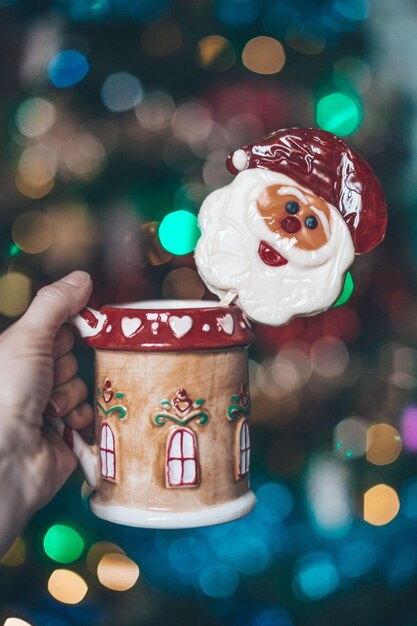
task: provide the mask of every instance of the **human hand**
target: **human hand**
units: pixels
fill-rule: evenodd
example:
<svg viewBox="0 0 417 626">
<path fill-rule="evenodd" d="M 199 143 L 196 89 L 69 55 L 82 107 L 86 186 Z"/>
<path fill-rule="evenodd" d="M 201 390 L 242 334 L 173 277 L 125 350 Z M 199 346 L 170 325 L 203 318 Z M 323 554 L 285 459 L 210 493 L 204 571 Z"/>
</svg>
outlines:
<svg viewBox="0 0 417 626">
<path fill-rule="evenodd" d="M 41 289 L 24 315 L 0 336 L 0 356 L 2 399 L 2 416 L 0 422 L 0 492 L 2 500 L 0 511 L 0 554 L 8 547 L 32 513 L 47 503 L 60 488 L 77 466 L 76 457 L 46 420 L 44 414 L 51 420 L 61 416 L 70 427 L 81 430 L 91 427 L 94 417 L 93 408 L 85 402 L 88 392 L 86 385 L 77 375 L 78 366 L 72 351 L 74 337 L 72 328 L 65 324 L 69 317 L 79 312 L 87 303 L 92 291 L 92 281 L 86 272 L 74 272 L 58 281 Z"/>
</svg>

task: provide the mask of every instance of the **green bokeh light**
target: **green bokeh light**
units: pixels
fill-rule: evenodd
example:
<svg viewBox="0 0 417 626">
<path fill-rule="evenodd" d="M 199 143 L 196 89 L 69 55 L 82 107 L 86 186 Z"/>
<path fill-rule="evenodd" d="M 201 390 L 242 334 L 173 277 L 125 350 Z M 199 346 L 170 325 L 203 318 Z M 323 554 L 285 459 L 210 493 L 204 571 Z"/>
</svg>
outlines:
<svg viewBox="0 0 417 626">
<path fill-rule="evenodd" d="M 338 299 L 333 305 L 333 307 L 337 307 L 345 304 L 350 298 L 354 290 L 354 285 L 351 273 L 347 272 L 343 289 L 341 294 Z"/>
<path fill-rule="evenodd" d="M 10 245 L 8 252 L 9 256 L 13 258 L 14 257 L 21 253 L 21 248 L 16 244 L 14 243 Z"/>
<path fill-rule="evenodd" d="M 57 524 L 50 527 L 44 538 L 43 544 L 45 552 L 51 559 L 60 563 L 69 563 L 79 558 L 84 548 L 84 542 L 79 533 L 69 526 Z"/>
<path fill-rule="evenodd" d="M 200 232 L 196 216 L 185 210 L 178 210 L 172 212 L 165 216 L 160 225 L 158 233 L 161 244 L 168 252 L 177 255 L 183 255 L 193 251 L 200 236 Z"/>
<path fill-rule="evenodd" d="M 359 128 L 363 120 L 363 113 L 362 106 L 359 99 L 344 93 L 336 92 L 319 99 L 316 108 L 316 120 L 318 125 L 323 129 L 334 133 L 342 137 L 352 134 Z"/>
</svg>

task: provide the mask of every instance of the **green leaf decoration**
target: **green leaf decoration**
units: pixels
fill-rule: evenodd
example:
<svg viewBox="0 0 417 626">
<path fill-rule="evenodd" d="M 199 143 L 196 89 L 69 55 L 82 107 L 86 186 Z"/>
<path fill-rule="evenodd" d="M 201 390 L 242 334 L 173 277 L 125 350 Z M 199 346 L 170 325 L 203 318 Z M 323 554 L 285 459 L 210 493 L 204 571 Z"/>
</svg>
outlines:
<svg viewBox="0 0 417 626">
<path fill-rule="evenodd" d="M 97 388 L 98 395 L 99 395 L 101 396 L 103 392 L 102 393 L 102 388 L 100 387 Z"/>
<path fill-rule="evenodd" d="M 97 401 L 96 406 L 103 412 L 106 417 L 110 416 L 113 413 L 119 413 L 118 417 L 121 419 L 125 418 L 127 414 L 127 408 L 121 405 L 116 405 L 107 409 L 104 407 L 98 402 Z"/>
<path fill-rule="evenodd" d="M 208 420 L 208 414 L 204 412 L 203 412 L 198 415 L 202 416 L 198 419 L 197 418 L 197 423 L 201 424 L 199 425 L 204 425 Z M 197 415 L 196 417 L 198 417 Z"/>
<path fill-rule="evenodd" d="M 126 395 L 125 394 L 120 392 L 116 392 L 115 397 L 118 398 L 122 398 Z"/>
<path fill-rule="evenodd" d="M 240 401 L 240 397 L 237 395 L 233 395 L 232 397 L 231 395 L 231 400 L 235 403 L 239 403 Z"/>
<path fill-rule="evenodd" d="M 160 401 L 160 403 L 162 406 L 166 406 L 168 407 L 170 406 L 170 402 L 168 400 L 164 399 Z"/>
<path fill-rule="evenodd" d="M 204 411 L 203 411 L 184 419 L 180 419 L 175 416 L 171 414 L 159 414 L 154 417 L 154 422 L 159 426 L 163 426 L 166 422 L 168 420 L 178 425 L 185 425 L 192 420 L 196 419 L 198 424 L 203 425 L 207 422 L 209 418 L 208 414 Z"/>
<path fill-rule="evenodd" d="M 227 412 L 228 418 L 232 421 L 234 421 L 240 413 L 241 412 L 239 407 L 233 404 L 228 406 Z"/>
<path fill-rule="evenodd" d="M 204 404 L 205 403 L 205 399 L 200 399 L 202 398 L 195 400 L 195 404 L 198 406 L 200 406 Z"/>
</svg>

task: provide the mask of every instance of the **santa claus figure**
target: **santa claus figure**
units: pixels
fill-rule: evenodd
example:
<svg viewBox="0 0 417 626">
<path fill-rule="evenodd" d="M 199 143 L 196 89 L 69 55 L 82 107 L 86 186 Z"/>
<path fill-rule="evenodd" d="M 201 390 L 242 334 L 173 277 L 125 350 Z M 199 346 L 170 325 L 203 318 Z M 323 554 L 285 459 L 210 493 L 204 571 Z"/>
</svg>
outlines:
<svg viewBox="0 0 417 626">
<path fill-rule="evenodd" d="M 338 298 L 343 288 L 346 273 L 356 254 L 368 252 L 382 240 L 386 227 L 386 206 L 382 190 L 376 177 L 368 164 L 341 139 L 323 130 L 294 128 L 275 132 L 257 143 L 246 146 L 230 154 L 225 165 L 235 177 L 230 184 L 211 193 L 204 202 L 199 213 L 199 222 L 202 234 L 195 252 L 197 267 L 208 288 L 226 302 L 235 300 L 252 320 L 269 325 L 281 325 L 300 315 L 311 315 L 329 308 Z"/>
</svg>

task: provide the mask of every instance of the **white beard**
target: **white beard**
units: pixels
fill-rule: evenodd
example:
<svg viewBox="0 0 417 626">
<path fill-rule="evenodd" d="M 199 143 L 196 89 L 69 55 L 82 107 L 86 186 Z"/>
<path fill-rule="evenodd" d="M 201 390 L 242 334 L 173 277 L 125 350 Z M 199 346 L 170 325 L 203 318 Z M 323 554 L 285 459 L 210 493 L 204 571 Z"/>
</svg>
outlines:
<svg viewBox="0 0 417 626">
<path fill-rule="evenodd" d="M 199 223 L 202 234 L 195 251 L 195 258 L 198 271 L 209 289 L 222 299 L 230 290 L 238 296 L 237 302 L 252 321 L 275 326 L 287 323 L 295 316 L 315 314 L 329 308 L 337 299 L 343 288 L 345 274 L 354 260 L 355 250 L 349 230 L 338 210 L 329 204 L 331 220 L 327 227 L 329 231 L 329 241 L 317 250 L 304 250 L 295 246 L 296 238 L 284 238 L 270 230 L 262 218 L 257 208 L 257 198 L 268 185 L 278 184 L 296 187 L 309 194 L 313 193 L 285 175 L 267 170 L 254 168 L 240 172 L 230 184 L 213 192 L 205 199 L 199 214 Z M 266 266 L 259 256 L 258 249 L 261 240 L 267 242 L 287 259 L 288 264 L 278 267 Z M 326 224 L 326 217 L 321 214 L 322 223 Z"/>
</svg>

